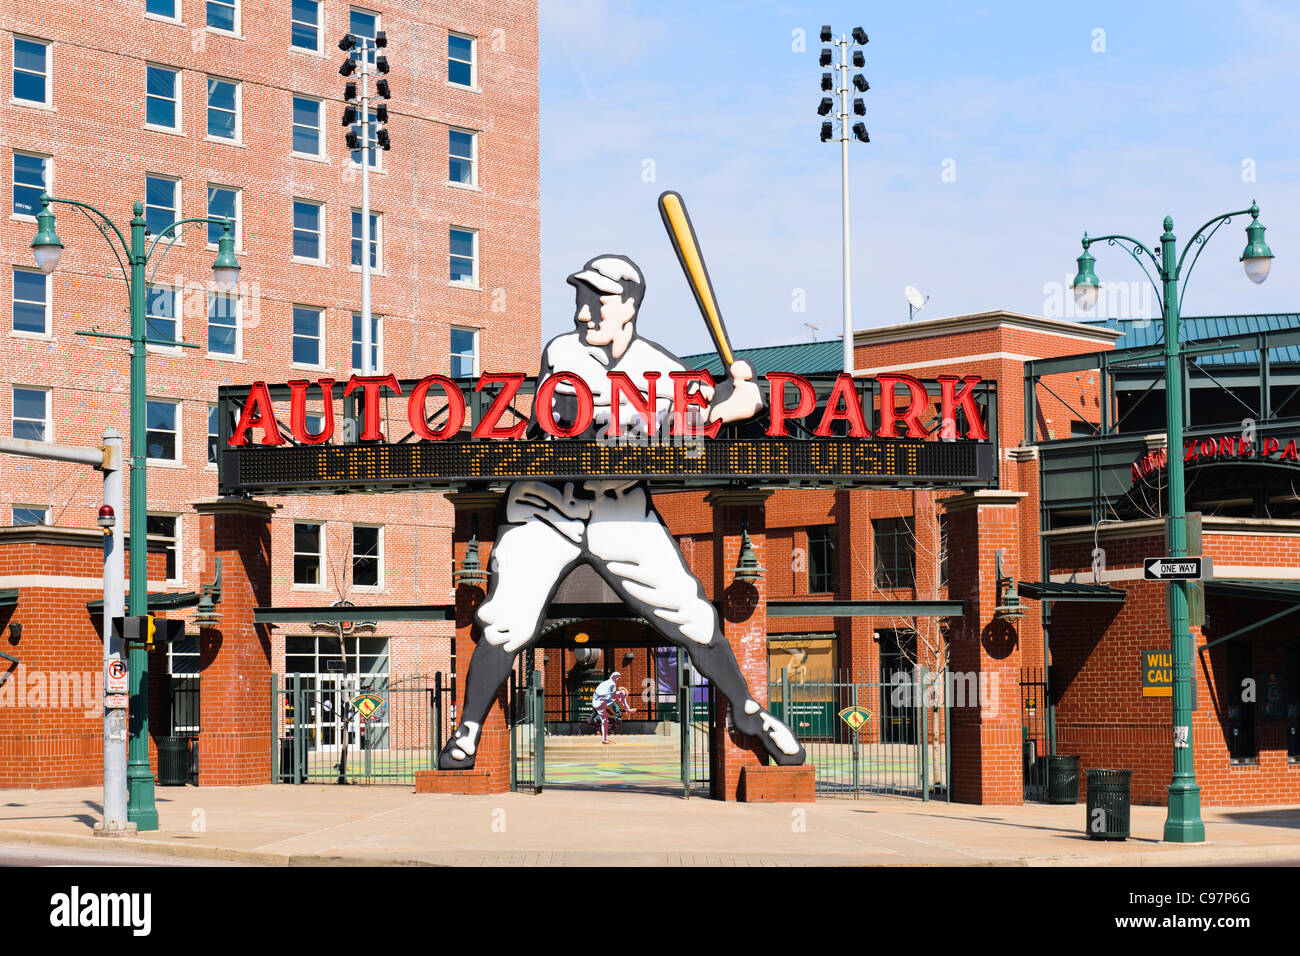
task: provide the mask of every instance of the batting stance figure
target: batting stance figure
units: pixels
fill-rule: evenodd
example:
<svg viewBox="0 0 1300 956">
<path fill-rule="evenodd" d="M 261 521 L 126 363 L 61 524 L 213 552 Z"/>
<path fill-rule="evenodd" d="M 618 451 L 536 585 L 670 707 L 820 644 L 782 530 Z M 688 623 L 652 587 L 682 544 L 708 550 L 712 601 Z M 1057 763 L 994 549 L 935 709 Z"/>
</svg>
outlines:
<svg viewBox="0 0 1300 956">
<path fill-rule="evenodd" d="M 483 635 L 470 660 L 462 721 L 439 755 L 440 769 L 472 768 L 483 722 L 519 651 L 536 642 L 549 603 L 563 578 L 579 563 L 588 562 L 624 601 L 670 642 L 686 649 L 693 664 L 731 703 L 733 724 L 740 733 L 759 738 L 778 765 L 802 765 L 806 753 L 789 728 L 761 707 L 752 697 L 712 606 L 656 510 L 645 485 L 637 480 L 596 477 L 571 481 L 516 481 L 507 492 L 504 519 L 491 552 L 488 594 L 476 614 Z M 606 372 L 624 371 L 648 402 L 647 372 L 660 372 L 662 384 L 685 366 L 665 349 L 637 334 L 636 319 L 646 288 L 639 268 L 626 257 L 604 254 L 567 279 L 576 289 L 575 330 L 551 340 L 543 350 L 539 382 L 562 371 L 578 376 L 588 385 L 595 401 L 592 423 L 584 437 L 607 430 L 611 412 L 611 389 Z M 704 387 L 705 421 L 743 421 L 758 413 L 765 403 L 747 362 L 731 362 L 730 395 Z M 656 391 L 656 422 L 645 422 L 621 395 L 618 426 L 656 435 L 670 411 L 672 389 L 659 384 Z M 574 424 L 574 387 L 563 380 L 556 387 L 552 407 L 555 420 Z"/>
</svg>

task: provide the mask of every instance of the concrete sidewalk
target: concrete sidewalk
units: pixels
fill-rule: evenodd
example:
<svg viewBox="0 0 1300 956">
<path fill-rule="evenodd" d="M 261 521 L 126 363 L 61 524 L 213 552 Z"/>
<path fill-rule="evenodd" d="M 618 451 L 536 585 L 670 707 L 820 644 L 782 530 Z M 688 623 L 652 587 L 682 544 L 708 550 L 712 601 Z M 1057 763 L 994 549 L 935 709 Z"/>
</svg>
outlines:
<svg viewBox="0 0 1300 956">
<path fill-rule="evenodd" d="M 372 864 L 419 865 L 1163 865 L 1261 862 L 1300 863 L 1300 807 L 1205 810 L 1208 844 L 1188 847 L 1159 843 L 1166 810 L 1156 807 L 1133 807 L 1132 838 L 1123 843 L 1091 841 L 1083 833 L 1085 806 L 984 807 L 893 798 L 822 799 L 811 805 L 735 804 L 619 789 L 554 789 L 540 795 L 508 794 L 486 797 L 415 795 L 408 786 L 271 785 L 251 788 L 157 788 L 160 830 L 114 841 L 91 836 L 102 796 L 99 788 L 0 791 L 0 842 L 87 847 L 265 865 Z"/>
</svg>

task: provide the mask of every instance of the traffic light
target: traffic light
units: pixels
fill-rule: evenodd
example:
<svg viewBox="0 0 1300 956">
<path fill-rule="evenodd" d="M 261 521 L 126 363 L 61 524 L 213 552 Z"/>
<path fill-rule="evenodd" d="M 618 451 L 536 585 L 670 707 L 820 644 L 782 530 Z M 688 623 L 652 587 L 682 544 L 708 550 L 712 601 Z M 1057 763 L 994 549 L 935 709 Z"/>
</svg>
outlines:
<svg viewBox="0 0 1300 956">
<path fill-rule="evenodd" d="M 129 643 L 143 644 L 149 649 L 153 649 L 156 644 L 177 642 L 183 638 L 185 622 L 180 619 L 171 620 L 158 618 L 153 614 L 138 616 L 130 616 L 116 620 L 115 624 L 120 621 L 120 632 L 123 639 Z"/>
</svg>

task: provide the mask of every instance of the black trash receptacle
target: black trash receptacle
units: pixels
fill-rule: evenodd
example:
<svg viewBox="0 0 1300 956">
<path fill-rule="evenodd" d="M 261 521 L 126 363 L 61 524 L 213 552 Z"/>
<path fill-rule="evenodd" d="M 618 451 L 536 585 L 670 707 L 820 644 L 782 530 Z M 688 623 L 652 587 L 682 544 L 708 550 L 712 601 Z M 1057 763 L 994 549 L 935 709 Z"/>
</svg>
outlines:
<svg viewBox="0 0 1300 956">
<path fill-rule="evenodd" d="M 190 737 L 162 737 L 157 739 L 158 770 L 157 781 L 160 786 L 184 786 L 189 782 L 190 768 Z"/>
<path fill-rule="evenodd" d="M 1074 804 L 1078 802 L 1079 794 L 1079 757 L 1075 755 L 1051 755 L 1046 758 L 1048 765 L 1047 782 L 1048 804 Z"/>
<path fill-rule="evenodd" d="M 1089 838 L 1101 840 L 1126 840 L 1130 835 L 1130 810 L 1131 770 L 1089 769 L 1085 771 L 1087 778 L 1087 813 L 1085 827 Z"/>
</svg>

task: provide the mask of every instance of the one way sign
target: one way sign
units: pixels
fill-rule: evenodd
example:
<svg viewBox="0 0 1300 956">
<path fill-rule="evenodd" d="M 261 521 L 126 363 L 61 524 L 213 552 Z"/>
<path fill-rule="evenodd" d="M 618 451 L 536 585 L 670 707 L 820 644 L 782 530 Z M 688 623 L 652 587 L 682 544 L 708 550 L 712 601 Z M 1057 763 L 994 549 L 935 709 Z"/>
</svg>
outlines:
<svg viewBox="0 0 1300 956">
<path fill-rule="evenodd" d="M 1158 557 L 1144 559 L 1144 578 L 1148 580 L 1200 580 L 1202 576 L 1202 557 Z"/>
</svg>

